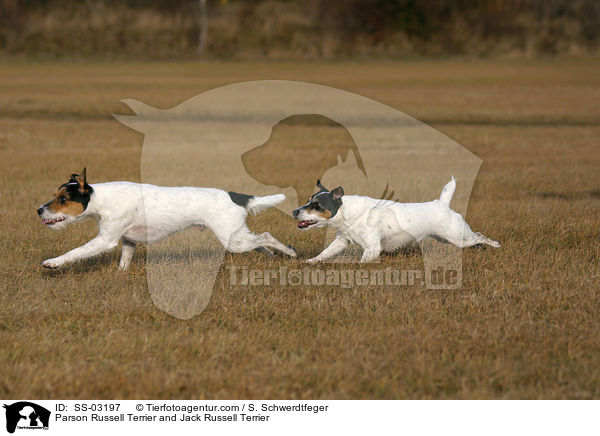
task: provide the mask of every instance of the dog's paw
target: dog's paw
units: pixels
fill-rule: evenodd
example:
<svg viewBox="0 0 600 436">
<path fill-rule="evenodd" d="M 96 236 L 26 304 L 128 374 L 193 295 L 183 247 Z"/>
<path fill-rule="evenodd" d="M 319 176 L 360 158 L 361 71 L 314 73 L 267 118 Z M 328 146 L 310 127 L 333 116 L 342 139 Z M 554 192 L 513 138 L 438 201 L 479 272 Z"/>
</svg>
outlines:
<svg viewBox="0 0 600 436">
<path fill-rule="evenodd" d="M 42 266 L 49 269 L 56 269 L 63 265 L 62 264 L 62 263 L 55 258 L 53 259 L 48 259 L 42 262 Z"/>
<path fill-rule="evenodd" d="M 306 263 L 312 264 L 320 262 L 318 261 L 320 260 L 316 257 L 312 258 L 305 260 L 305 264 Z"/>
<path fill-rule="evenodd" d="M 287 247 L 292 251 L 288 253 L 290 257 L 295 258 L 299 257 L 298 256 L 296 249 L 292 246 L 291 245 L 287 245 Z"/>
</svg>

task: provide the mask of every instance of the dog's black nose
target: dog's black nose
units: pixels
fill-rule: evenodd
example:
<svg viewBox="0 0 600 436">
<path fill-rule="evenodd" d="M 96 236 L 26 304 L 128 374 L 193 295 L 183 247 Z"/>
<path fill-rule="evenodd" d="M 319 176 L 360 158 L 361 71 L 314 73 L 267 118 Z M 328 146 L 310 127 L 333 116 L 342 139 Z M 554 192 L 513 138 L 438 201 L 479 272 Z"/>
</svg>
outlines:
<svg viewBox="0 0 600 436">
<path fill-rule="evenodd" d="M 43 207 L 41 207 L 37 209 L 37 212 L 39 216 L 41 216 L 43 212 Z"/>
<path fill-rule="evenodd" d="M 294 209 L 292 213 L 294 218 L 296 219 L 298 215 L 299 211 L 298 209 Z"/>
</svg>

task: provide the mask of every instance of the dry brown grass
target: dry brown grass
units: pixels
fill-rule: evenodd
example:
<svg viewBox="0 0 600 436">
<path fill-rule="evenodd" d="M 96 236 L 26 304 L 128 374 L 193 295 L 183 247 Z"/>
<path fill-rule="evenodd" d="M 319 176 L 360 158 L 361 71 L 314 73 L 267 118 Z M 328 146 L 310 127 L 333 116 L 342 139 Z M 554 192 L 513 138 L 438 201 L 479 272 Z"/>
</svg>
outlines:
<svg viewBox="0 0 600 436">
<path fill-rule="evenodd" d="M 600 397 L 600 273 L 599 190 L 600 78 L 598 61 L 517 63 L 489 62 L 456 63 L 444 62 L 361 64 L 216 63 L 144 64 L 5 64 L 0 71 L 0 232 L 3 243 L 0 283 L 0 396 L 14 398 L 596 398 Z M 118 272 L 116 252 L 54 272 L 42 271 L 39 262 L 83 243 L 95 233 L 91 222 L 57 233 L 42 229 L 34 211 L 66 176 L 86 163 L 92 180 L 138 180 L 142 137 L 109 118 L 110 112 L 127 112 L 117 101 L 128 96 L 165 108 L 217 85 L 258 78 L 284 78 L 318 82 L 353 91 L 387 103 L 432 124 L 484 159 L 472 194 L 467 217 L 473 227 L 504 243 L 501 250 L 464 250 L 464 287 L 457 291 L 430 291 L 417 286 L 402 289 L 317 287 L 229 287 L 227 273 L 220 274 L 207 310 L 187 322 L 171 317 L 153 306 L 146 285 L 143 250 L 137 252 L 131 272 Z M 269 229 L 277 238 L 295 245 L 303 257 L 316 253 L 318 234 L 301 234 L 275 210 L 250 221 L 255 230 Z M 296 266 L 298 262 L 249 254 L 227 258 L 226 264 L 246 264 L 260 267 Z M 420 269 L 420 254 L 384 258 L 384 264 Z"/>
</svg>

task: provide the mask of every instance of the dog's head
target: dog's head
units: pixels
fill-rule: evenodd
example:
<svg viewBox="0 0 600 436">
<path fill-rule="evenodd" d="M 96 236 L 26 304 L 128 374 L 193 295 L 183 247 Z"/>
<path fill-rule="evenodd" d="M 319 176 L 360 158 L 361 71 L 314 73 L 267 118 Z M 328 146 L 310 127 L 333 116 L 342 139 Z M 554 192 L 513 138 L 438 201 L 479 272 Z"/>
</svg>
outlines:
<svg viewBox="0 0 600 436">
<path fill-rule="evenodd" d="M 342 198 L 344 194 L 343 188 L 340 186 L 331 191 L 326 188 L 317 180 L 317 186 L 320 190 L 312 195 L 304 206 L 298 208 L 293 211 L 293 216 L 298 222 L 298 228 L 303 230 L 311 228 L 317 228 L 326 227 L 329 220 L 336 216 L 340 207 L 342 206 Z"/>
<path fill-rule="evenodd" d="M 87 183 L 86 176 L 86 169 L 84 168 L 81 174 L 72 174 L 68 182 L 61 185 L 57 190 L 51 200 L 37 209 L 38 214 L 42 220 L 43 224 L 53 229 L 59 229 L 74 221 L 83 214 L 87 207 L 94 189 Z"/>
</svg>

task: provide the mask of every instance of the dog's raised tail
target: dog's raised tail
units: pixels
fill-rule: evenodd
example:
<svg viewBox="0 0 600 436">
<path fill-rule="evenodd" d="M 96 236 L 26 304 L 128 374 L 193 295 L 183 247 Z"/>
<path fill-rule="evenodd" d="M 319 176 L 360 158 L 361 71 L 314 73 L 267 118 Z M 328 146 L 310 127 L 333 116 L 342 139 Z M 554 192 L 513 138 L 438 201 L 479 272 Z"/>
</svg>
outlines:
<svg viewBox="0 0 600 436">
<path fill-rule="evenodd" d="M 246 206 L 247 210 L 253 214 L 256 214 L 272 207 L 283 202 L 286 198 L 284 194 L 276 194 L 260 197 L 252 197 Z"/>
<path fill-rule="evenodd" d="M 451 179 L 444 187 L 440 195 L 439 200 L 440 202 L 449 207 L 451 201 L 455 191 L 456 185 L 455 179 L 453 175 Z"/>
<path fill-rule="evenodd" d="M 249 213 L 256 214 L 272 207 L 283 202 L 286 198 L 284 194 L 277 194 L 260 197 L 232 192 L 227 192 L 234 203 L 245 208 Z"/>
</svg>

